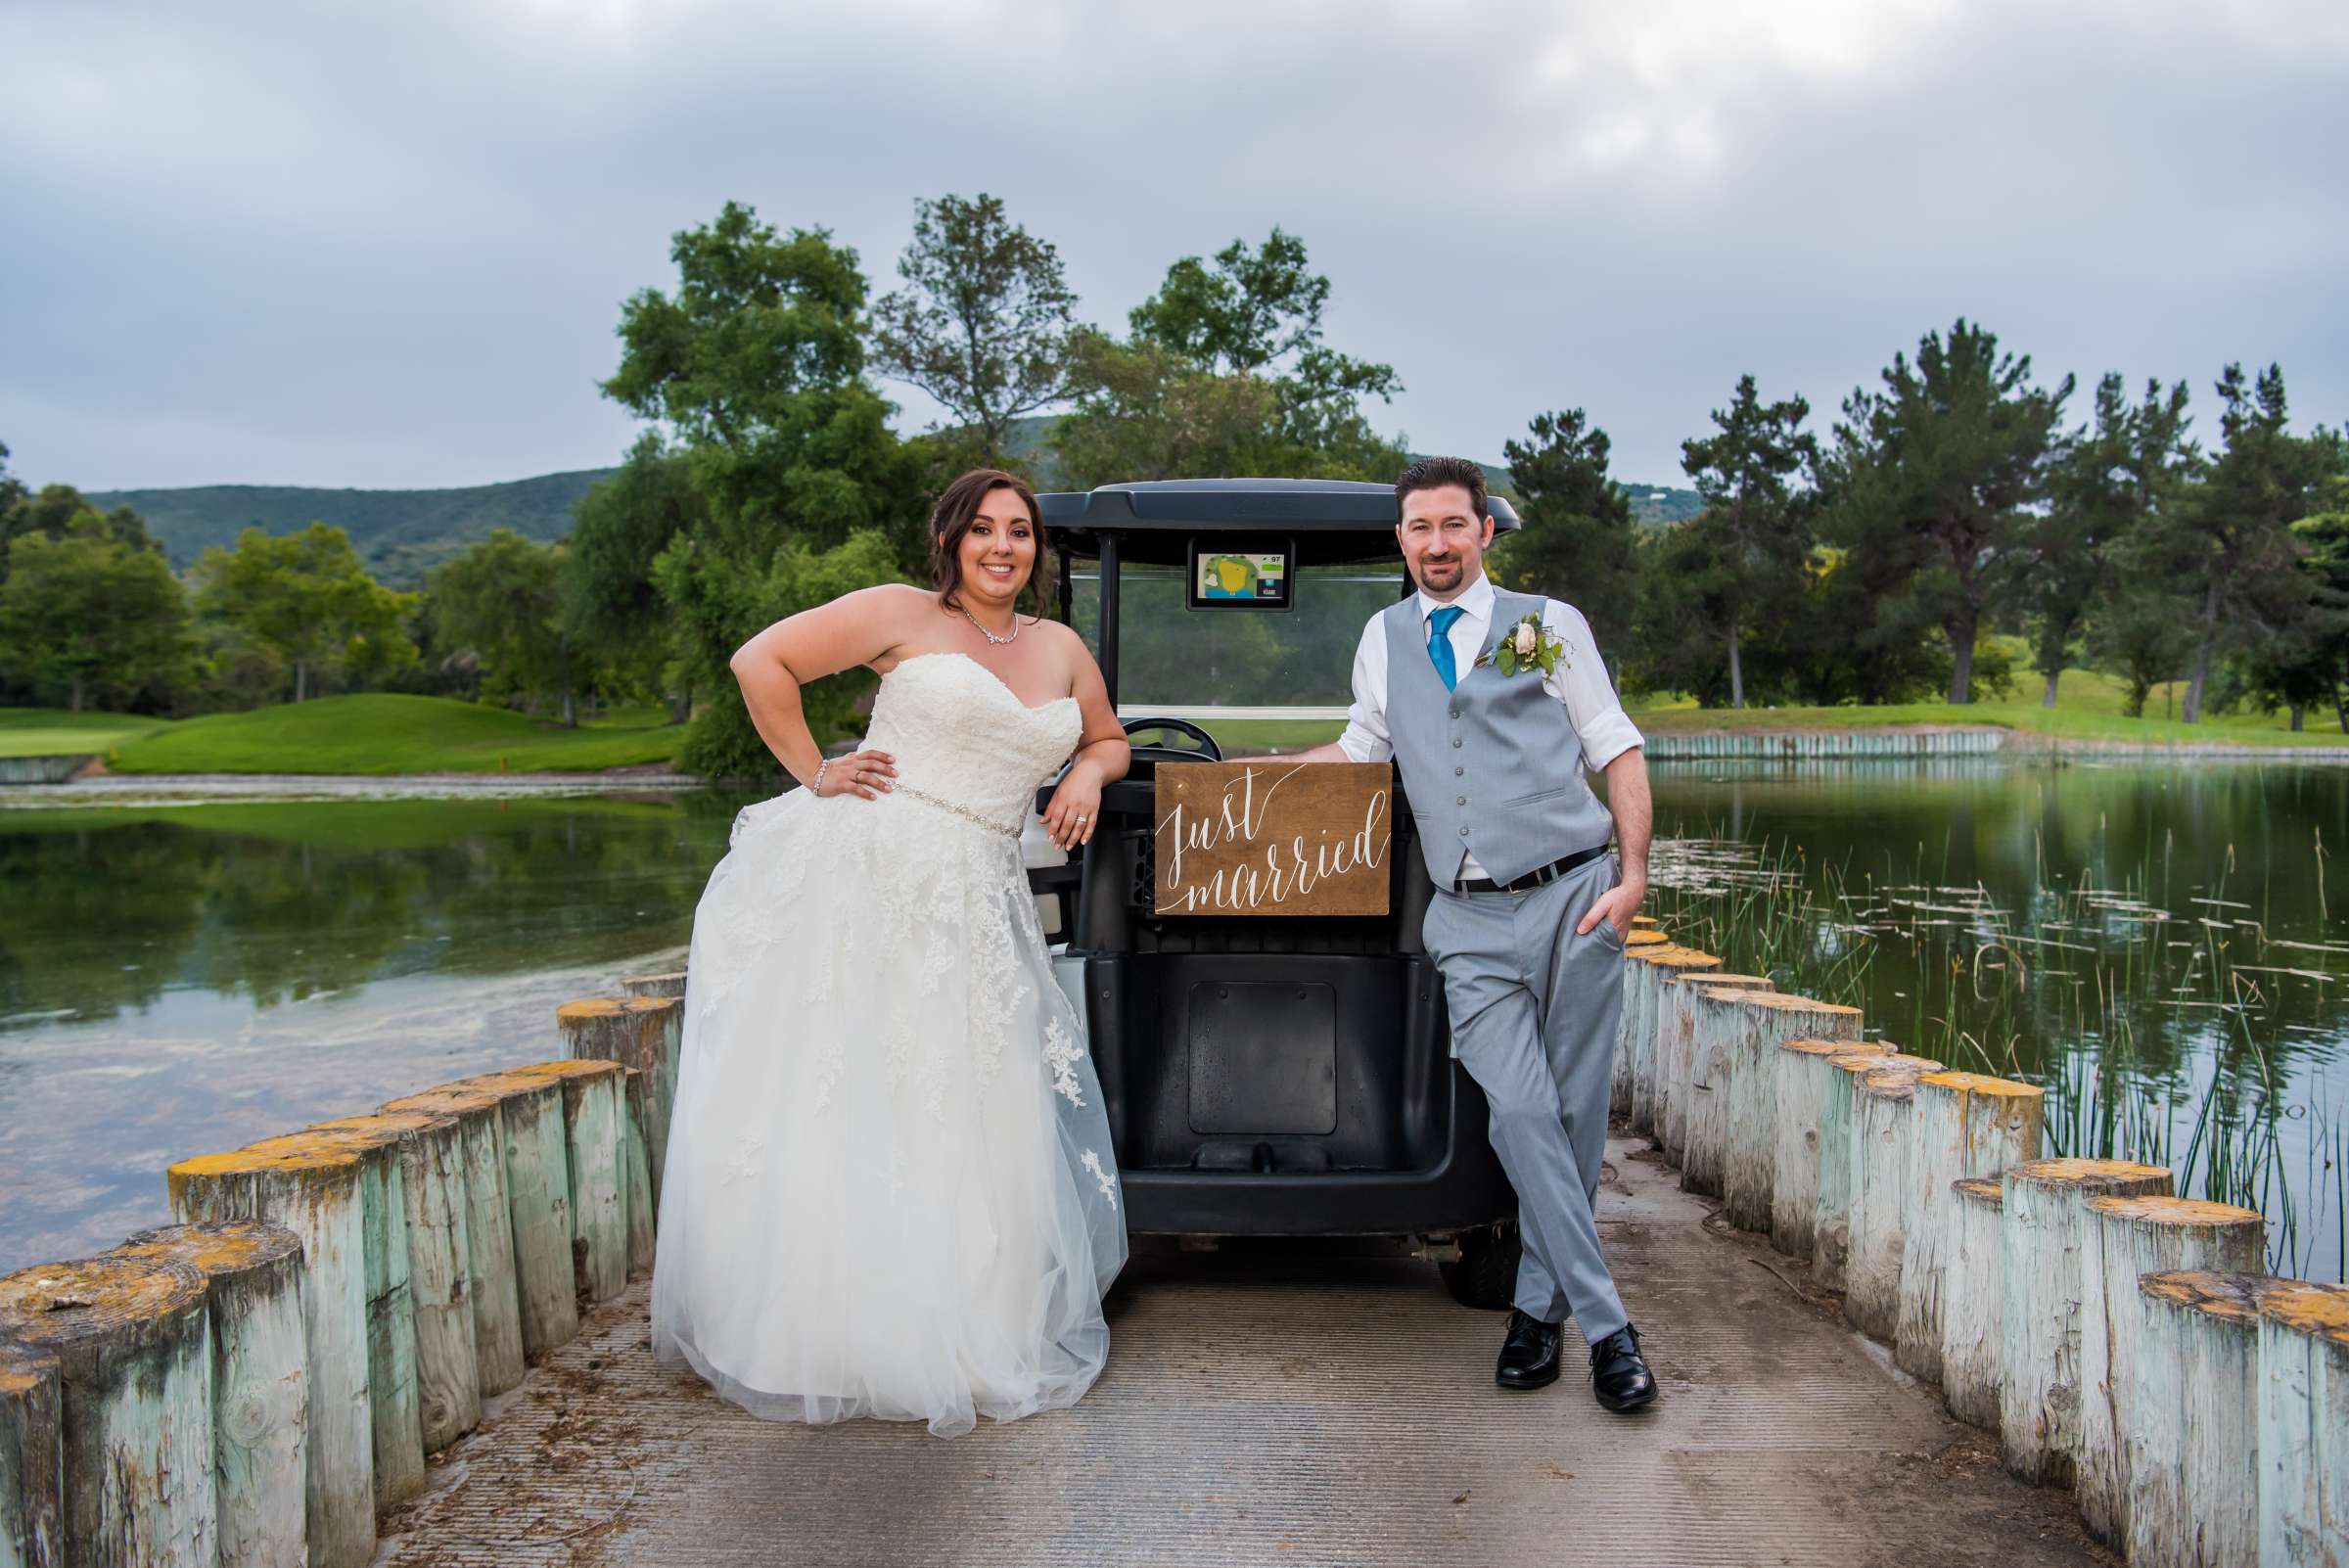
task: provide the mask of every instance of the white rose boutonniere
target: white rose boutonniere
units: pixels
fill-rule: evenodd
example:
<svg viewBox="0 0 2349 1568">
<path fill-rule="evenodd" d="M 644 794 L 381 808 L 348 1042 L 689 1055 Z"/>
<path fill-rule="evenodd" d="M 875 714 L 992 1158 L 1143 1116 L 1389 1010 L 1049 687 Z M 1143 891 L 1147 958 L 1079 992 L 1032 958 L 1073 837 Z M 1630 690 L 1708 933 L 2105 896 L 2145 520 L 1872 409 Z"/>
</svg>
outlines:
<svg viewBox="0 0 2349 1568">
<path fill-rule="evenodd" d="M 1565 641 L 1543 626 L 1540 613 L 1527 615 L 1491 651 L 1477 661 L 1478 665 L 1492 664 L 1505 676 L 1512 676 L 1524 670 L 1538 670 L 1545 677 L 1553 675 L 1561 665 L 1572 668 Z"/>
</svg>

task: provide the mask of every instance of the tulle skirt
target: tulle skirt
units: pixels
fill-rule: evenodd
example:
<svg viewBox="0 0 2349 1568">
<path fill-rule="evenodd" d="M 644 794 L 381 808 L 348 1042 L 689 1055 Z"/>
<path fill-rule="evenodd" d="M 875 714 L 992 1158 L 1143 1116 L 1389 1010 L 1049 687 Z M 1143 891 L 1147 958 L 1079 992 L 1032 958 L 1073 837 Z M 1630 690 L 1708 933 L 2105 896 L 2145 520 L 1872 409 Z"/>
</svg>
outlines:
<svg viewBox="0 0 2349 1568">
<path fill-rule="evenodd" d="M 1102 1371 L 1109 1340 L 1099 1301 L 1127 1256 L 1116 1169 L 1080 1014 L 1056 981 L 1013 841 L 912 799 L 815 799 L 801 791 L 747 809 L 696 913 L 680 1076 L 661 1191 L 652 1320 L 655 1354 L 686 1361 L 724 1397 L 764 1417 L 821 1423 L 860 1415 L 925 1422 L 941 1436 L 1073 1404 Z"/>
</svg>

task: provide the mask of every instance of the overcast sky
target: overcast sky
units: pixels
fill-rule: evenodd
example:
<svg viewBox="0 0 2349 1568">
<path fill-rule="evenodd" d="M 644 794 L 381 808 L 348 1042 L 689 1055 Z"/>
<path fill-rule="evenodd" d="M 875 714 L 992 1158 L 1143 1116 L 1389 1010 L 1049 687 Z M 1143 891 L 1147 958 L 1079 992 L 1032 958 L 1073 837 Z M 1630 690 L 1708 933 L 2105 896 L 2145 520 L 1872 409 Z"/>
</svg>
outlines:
<svg viewBox="0 0 2349 1568">
<path fill-rule="evenodd" d="M 139 5 L 0 0 L 0 435 L 21 477 L 98 488 L 235 482 L 413 487 L 479 483 L 617 462 L 633 426 L 595 387 L 614 365 L 619 302 L 670 277 L 668 237 L 741 199 L 777 226 L 828 226 L 887 289 L 918 197 L 990 192 L 1062 253 L 1085 317 L 1117 326 L 1175 258 L 1286 226 L 1333 280 L 1332 345 L 1396 365 L 1406 392 L 1372 416 L 1416 448 L 1492 458 L 1540 410 L 1580 405 L 1615 438 L 1619 479 L 1680 484 L 1680 447 L 1749 370 L 1770 397 L 1805 393 L 1822 430 L 1843 395 L 1959 314 L 1987 324 L 2041 373 L 2188 379 L 2205 440 L 2216 438 L 2209 385 L 2228 359 L 2283 363 L 2300 425 L 2349 417 L 2349 14 L 2340 0 L 1585 0 L 1567 4 L 1229 3 L 1057 5 L 917 0 L 749 5 L 728 0 L 437 0 Z M 884 384 L 914 430 L 936 415 L 911 389 Z"/>
</svg>

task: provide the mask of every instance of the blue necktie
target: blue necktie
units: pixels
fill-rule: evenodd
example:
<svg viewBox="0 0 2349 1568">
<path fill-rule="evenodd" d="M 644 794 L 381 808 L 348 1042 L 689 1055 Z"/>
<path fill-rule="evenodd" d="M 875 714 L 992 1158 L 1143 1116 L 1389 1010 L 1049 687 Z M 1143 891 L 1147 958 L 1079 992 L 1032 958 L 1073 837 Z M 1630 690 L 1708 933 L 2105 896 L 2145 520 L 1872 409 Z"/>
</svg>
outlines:
<svg viewBox="0 0 2349 1568">
<path fill-rule="evenodd" d="M 1466 612 L 1457 606 L 1436 609 L 1430 616 L 1429 653 L 1435 669 L 1449 691 L 1456 689 L 1457 675 L 1454 654 L 1448 636 L 1451 626 Z"/>
</svg>

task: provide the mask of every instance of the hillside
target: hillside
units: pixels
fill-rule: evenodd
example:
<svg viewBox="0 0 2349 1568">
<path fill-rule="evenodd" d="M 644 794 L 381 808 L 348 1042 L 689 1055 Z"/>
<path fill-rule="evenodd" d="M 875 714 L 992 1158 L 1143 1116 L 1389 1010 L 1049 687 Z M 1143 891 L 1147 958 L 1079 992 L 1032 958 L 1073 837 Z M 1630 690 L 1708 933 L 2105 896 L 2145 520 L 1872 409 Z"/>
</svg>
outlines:
<svg viewBox="0 0 2349 1568">
<path fill-rule="evenodd" d="M 237 484 L 89 492 L 89 500 L 104 509 L 129 505 L 144 516 L 178 569 L 191 565 L 207 546 L 228 545 L 250 525 L 280 535 L 321 521 L 345 529 L 364 564 L 379 579 L 398 588 L 416 588 L 433 566 L 502 526 L 536 540 L 555 540 L 570 531 L 572 505 L 613 469 L 563 472 L 487 485 L 444 489 L 382 490 Z M 1693 490 L 1626 483 L 1637 520 L 1651 524 L 1684 520 L 1699 509 Z M 1065 484 L 1042 441 L 1052 420 L 1041 415 L 1018 422 L 1010 444 L 1047 489 Z M 1512 494 L 1506 468 L 1486 464 L 1492 490 Z"/>
<path fill-rule="evenodd" d="M 102 508 L 129 505 L 145 517 L 176 567 L 188 567 L 207 545 L 230 545 L 244 528 L 256 525 L 274 535 L 294 531 L 318 521 L 345 529 L 364 564 L 381 579 L 397 587 L 416 587 L 431 566 L 502 526 L 535 539 L 552 540 L 570 531 L 572 505 L 611 470 L 570 472 L 464 488 L 410 490 L 335 489 L 290 486 L 225 485 L 91 492 L 89 499 Z"/>
</svg>

